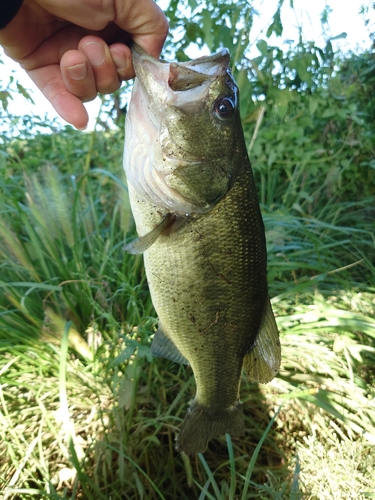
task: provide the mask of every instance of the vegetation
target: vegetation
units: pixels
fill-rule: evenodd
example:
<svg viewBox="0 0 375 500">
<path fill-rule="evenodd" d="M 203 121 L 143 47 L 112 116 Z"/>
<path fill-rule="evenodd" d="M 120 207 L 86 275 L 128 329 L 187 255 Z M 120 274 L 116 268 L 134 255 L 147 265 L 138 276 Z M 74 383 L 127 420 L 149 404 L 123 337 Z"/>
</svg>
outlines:
<svg viewBox="0 0 375 500">
<path fill-rule="evenodd" d="M 12 126 L 18 121 L 6 112 L 7 99 L 23 89 L 1 83 L 1 117 L 9 126 L 0 133 L 0 490 L 4 499 L 225 499 L 372 498 L 375 487 L 375 249 L 374 202 L 375 190 L 374 97 L 374 53 L 344 56 L 333 52 L 330 40 L 323 50 L 302 39 L 286 48 L 270 46 L 267 40 L 258 40 L 259 58 L 246 58 L 253 13 L 248 3 L 211 0 L 211 4 L 172 0 L 167 11 L 176 38 L 166 46 L 170 55 L 182 58 L 189 44 L 207 45 L 212 52 L 222 44 L 230 47 L 235 75 L 240 86 L 243 123 L 263 211 L 268 247 L 270 292 L 282 338 L 283 365 L 275 381 L 261 387 L 243 380 L 241 393 L 246 419 L 246 437 L 237 440 L 226 435 L 212 441 L 207 452 L 192 459 L 174 452 L 174 437 L 195 389 L 191 369 L 150 355 L 150 343 L 157 320 L 149 297 L 141 257 L 127 255 L 122 248 L 134 231 L 121 164 L 123 138 L 122 125 L 103 131 L 99 123 L 94 133 L 77 132 L 68 127 L 52 134 L 31 134 L 31 119 L 24 118 L 24 134 L 14 138 Z M 275 15 L 268 34 L 282 30 L 279 11 Z M 181 8 L 189 9 L 189 17 L 178 15 Z"/>
</svg>

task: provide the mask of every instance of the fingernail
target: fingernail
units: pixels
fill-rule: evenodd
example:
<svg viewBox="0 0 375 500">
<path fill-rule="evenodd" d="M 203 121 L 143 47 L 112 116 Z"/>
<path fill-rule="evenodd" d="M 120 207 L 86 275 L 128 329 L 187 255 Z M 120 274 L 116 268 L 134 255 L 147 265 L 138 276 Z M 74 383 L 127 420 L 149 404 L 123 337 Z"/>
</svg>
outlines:
<svg viewBox="0 0 375 500">
<path fill-rule="evenodd" d="M 93 66 L 98 66 L 102 65 L 105 61 L 105 50 L 103 45 L 95 42 L 89 42 L 89 43 L 83 46 L 82 48 Z"/>
<path fill-rule="evenodd" d="M 116 66 L 118 72 L 123 71 L 128 65 L 128 61 L 124 51 L 120 50 L 111 50 L 111 55 L 114 62 Z"/>
<path fill-rule="evenodd" d="M 86 63 L 82 63 L 74 66 L 68 67 L 67 66 L 67 70 L 70 76 L 73 80 L 83 80 L 87 75 L 87 67 Z"/>
</svg>

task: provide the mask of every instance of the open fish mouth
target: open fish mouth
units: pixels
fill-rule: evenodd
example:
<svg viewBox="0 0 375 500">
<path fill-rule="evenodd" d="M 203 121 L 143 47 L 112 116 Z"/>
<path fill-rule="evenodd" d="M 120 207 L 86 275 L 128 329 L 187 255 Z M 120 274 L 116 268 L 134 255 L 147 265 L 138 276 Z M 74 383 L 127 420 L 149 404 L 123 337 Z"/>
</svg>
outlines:
<svg viewBox="0 0 375 500">
<path fill-rule="evenodd" d="M 210 153 L 210 149 L 202 151 L 196 148 L 197 141 L 193 131 L 188 128 L 190 119 L 199 122 L 199 117 L 207 119 L 207 107 L 212 100 L 213 86 L 219 80 L 227 83 L 224 93 L 230 92 L 233 96 L 232 100 L 237 107 L 237 88 L 232 83 L 229 67 L 230 56 L 228 50 L 224 49 L 213 55 L 201 57 L 194 60 L 181 63 L 171 63 L 157 60 L 135 45 L 133 49 L 133 63 L 137 79 L 132 94 L 132 105 L 128 117 L 126 144 L 129 156 L 137 157 L 137 162 L 129 162 L 133 167 L 125 166 L 128 181 L 139 195 L 143 196 L 158 206 L 181 214 L 206 213 L 227 193 L 232 181 L 232 173 L 227 170 L 225 159 L 226 152 L 221 153 L 221 161 L 217 161 L 217 152 Z M 207 177 L 207 171 L 211 172 L 211 191 L 199 187 L 200 177 Z M 227 125 L 222 123 L 216 123 L 217 128 Z M 207 123 L 206 128 L 211 127 L 211 123 Z M 132 140 L 132 136 L 137 137 L 137 141 Z"/>
<path fill-rule="evenodd" d="M 210 83 L 210 76 L 211 80 L 226 73 L 229 65 L 230 56 L 228 49 L 223 49 L 215 54 L 198 58 L 190 61 L 179 63 L 173 62 L 159 61 L 153 58 L 137 45 L 133 45 L 133 63 L 136 74 L 143 82 L 149 82 L 152 78 L 157 79 L 160 84 L 170 88 L 172 92 L 189 90 L 198 86 L 204 83 Z M 152 85 L 149 86 L 152 90 Z"/>
</svg>

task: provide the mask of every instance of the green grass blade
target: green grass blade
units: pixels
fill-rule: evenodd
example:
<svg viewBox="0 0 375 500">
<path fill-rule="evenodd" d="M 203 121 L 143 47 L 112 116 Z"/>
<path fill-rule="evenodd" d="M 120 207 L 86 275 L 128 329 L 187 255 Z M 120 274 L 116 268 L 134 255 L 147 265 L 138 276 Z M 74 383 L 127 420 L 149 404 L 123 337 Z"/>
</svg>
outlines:
<svg viewBox="0 0 375 500">
<path fill-rule="evenodd" d="M 250 460 L 244 479 L 244 486 L 241 497 L 241 500 L 246 500 L 248 489 L 253 471 L 254 471 L 254 466 L 261 448 L 270 430 L 282 407 L 281 404 L 278 409 L 273 416 L 267 426 L 253 453 Z"/>
<path fill-rule="evenodd" d="M 230 481 L 229 500 L 235 500 L 236 490 L 236 471 L 234 455 L 233 446 L 230 434 L 226 433 L 226 439 L 228 451 L 229 460 L 230 474 Z"/>
<path fill-rule="evenodd" d="M 213 488 L 216 498 L 216 500 L 220 500 L 222 497 L 219 487 L 212 472 L 205 459 L 202 453 L 199 453 L 198 456 L 202 464 L 210 482 Z"/>
</svg>

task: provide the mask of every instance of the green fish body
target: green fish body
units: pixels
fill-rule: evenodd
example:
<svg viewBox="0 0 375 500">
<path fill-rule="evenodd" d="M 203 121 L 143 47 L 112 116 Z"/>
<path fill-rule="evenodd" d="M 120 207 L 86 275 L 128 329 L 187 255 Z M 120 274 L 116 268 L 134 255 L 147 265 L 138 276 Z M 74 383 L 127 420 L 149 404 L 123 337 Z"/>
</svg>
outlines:
<svg viewBox="0 0 375 500">
<path fill-rule="evenodd" d="M 124 161 L 128 182 L 130 200 L 139 238 L 128 246 L 128 252 L 143 253 L 146 272 L 152 299 L 159 318 L 159 325 L 151 347 L 152 354 L 191 365 L 198 389 L 177 437 L 177 449 L 190 455 L 205 451 L 211 438 L 226 431 L 236 437 L 244 434 L 244 421 L 239 395 L 242 367 L 252 381 L 268 382 L 276 375 L 280 362 L 280 342 L 267 291 L 265 234 L 252 173 L 243 136 L 238 106 L 238 89 L 229 69 L 229 54 L 225 49 L 214 55 L 179 64 L 157 61 L 137 47 L 133 51 L 133 63 L 137 76 L 127 117 Z"/>
</svg>

